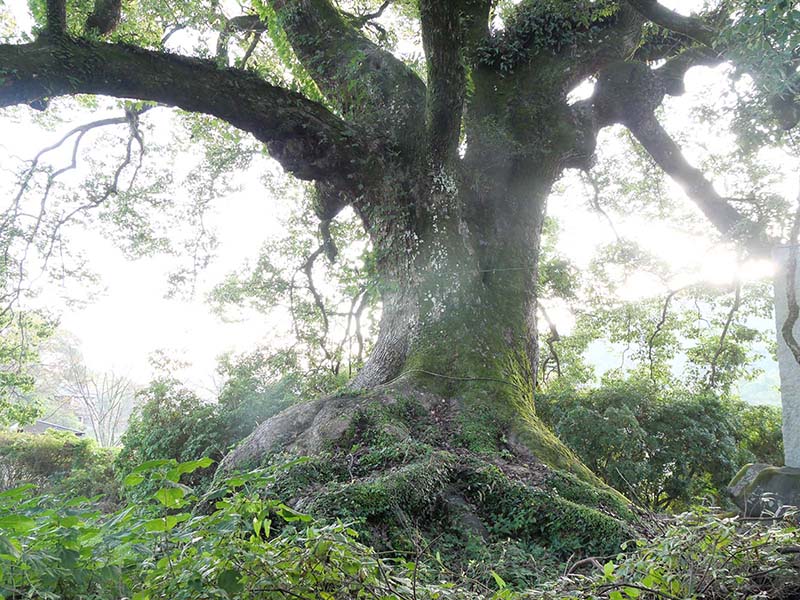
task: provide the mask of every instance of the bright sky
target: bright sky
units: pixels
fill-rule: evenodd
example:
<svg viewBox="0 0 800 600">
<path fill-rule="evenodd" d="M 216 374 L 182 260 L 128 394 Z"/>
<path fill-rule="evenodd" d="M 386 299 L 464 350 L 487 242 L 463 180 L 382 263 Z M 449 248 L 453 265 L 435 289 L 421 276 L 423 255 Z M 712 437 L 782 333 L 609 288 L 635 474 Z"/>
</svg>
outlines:
<svg viewBox="0 0 800 600">
<path fill-rule="evenodd" d="M 282 329 L 281 322 L 268 322 L 262 315 L 236 323 L 224 323 L 204 304 L 204 296 L 224 274 L 239 268 L 245 260 L 254 258 L 267 236 L 280 234 L 280 216 L 287 210 L 280 200 L 270 196 L 258 179 L 256 169 L 243 178 L 244 189 L 216 202 L 208 223 L 220 239 L 216 260 L 201 276 L 194 300 L 165 299 L 166 278 L 175 262 L 165 257 L 129 261 L 100 231 L 88 232 L 75 239 L 91 258 L 90 267 L 101 276 L 103 290 L 84 307 L 64 306 L 61 326 L 79 337 L 88 366 L 98 370 L 112 369 L 143 383 L 152 375 L 147 358 L 152 352 L 163 349 L 170 355 L 193 364 L 183 375 L 194 388 L 211 391 L 215 385 L 214 371 L 217 356 L 227 351 L 242 352 L 263 343 Z M 707 243 L 671 229 L 631 218 L 616 223 L 621 234 L 641 241 L 666 256 L 676 267 L 701 268 L 703 278 L 717 282 L 731 281 L 735 266 L 731 254 L 708 249 Z M 582 191 L 572 190 L 550 203 L 550 213 L 562 222 L 561 247 L 579 264 L 586 264 L 598 245 L 614 240 L 610 227 L 596 214 L 587 209 Z M 38 114 L 23 108 L 17 121 L 0 112 L 0 170 L 14 169 L 18 164 L 9 157 L 29 158 L 74 126 L 98 117 L 86 111 L 51 131 L 31 125 L 27 116 Z M 694 95 L 709 93 L 709 85 L 721 78 L 709 69 L 695 69 L 688 74 L 686 97 L 672 102 L 671 113 L 684 120 Z M 664 292 L 649 277 L 634 273 L 625 291 L 631 299 Z M 50 306 L 59 301 L 57 289 L 44 286 L 39 301 Z M 21 23 L 27 23 L 24 0 L 6 2 Z M 763 264 L 749 267 L 751 277 L 762 276 L 770 267 Z M 569 328 L 570 315 L 555 311 L 554 317 L 561 322 L 562 331 Z M 8 197 L 10 179 L 0 181 L 0 197 Z M 169 132 L 167 110 L 155 109 L 163 112 L 164 132 Z M 685 149 L 691 160 L 693 148 Z M 676 186 L 674 194 L 683 194 Z"/>
</svg>

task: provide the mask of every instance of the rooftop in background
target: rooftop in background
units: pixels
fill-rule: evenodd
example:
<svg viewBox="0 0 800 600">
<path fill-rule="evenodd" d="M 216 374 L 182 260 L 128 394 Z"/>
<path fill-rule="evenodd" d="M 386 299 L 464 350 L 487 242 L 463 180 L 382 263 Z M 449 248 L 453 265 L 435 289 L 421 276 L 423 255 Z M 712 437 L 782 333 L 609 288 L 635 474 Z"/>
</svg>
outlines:
<svg viewBox="0 0 800 600">
<path fill-rule="evenodd" d="M 21 431 L 25 433 L 38 434 L 43 434 L 49 430 L 65 431 L 70 432 L 79 437 L 85 436 L 85 432 L 76 429 L 61 425 L 42 420 L 37 420 L 34 424 L 21 428 Z"/>
</svg>

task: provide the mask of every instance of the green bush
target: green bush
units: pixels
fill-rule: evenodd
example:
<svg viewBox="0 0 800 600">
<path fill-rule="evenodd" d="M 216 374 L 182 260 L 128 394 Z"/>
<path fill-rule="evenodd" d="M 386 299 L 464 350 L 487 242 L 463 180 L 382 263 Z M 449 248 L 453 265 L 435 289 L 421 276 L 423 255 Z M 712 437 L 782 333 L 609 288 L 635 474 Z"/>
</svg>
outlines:
<svg viewBox="0 0 800 600">
<path fill-rule="evenodd" d="M 140 403 L 131 418 L 126 432 L 122 439 L 122 448 L 116 462 L 117 471 L 126 472 L 147 460 L 173 459 L 183 462 L 209 457 L 218 462 L 230 448 L 252 432 L 257 425 L 286 407 L 294 400 L 291 387 L 283 380 L 273 384 L 263 384 L 254 372 L 242 367 L 224 385 L 218 403 L 207 403 L 173 379 L 157 379 L 139 394 Z M 192 480 L 193 485 L 211 473 L 212 469 L 197 472 Z"/>
<path fill-rule="evenodd" d="M 0 434 L 0 489 L 8 489 L 24 484 L 32 484 L 49 493 L 73 497 L 78 496 L 92 497 L 102 495 L 106 505 L 114 505 L 118 500 L 118 489 L 112 466 L 115 455 L 115 450 L 100 447 L 93 440 L 66 432 L 49 431 L 41 435 L 5 432 Z"/>
<path fill-rule="evenodd" d="M 580 391 L 565 387 L 537 397 L 537 412 L 564 442 L 576 452 L 586 465 L 613 487 L 631 496 L 639 502 L 657 510 L 686 508 L 698 498 L 720 499 L 720 493 L 742 464 L 756 460 L 778 464 L 782 462 L 780 446 L 780 413 L 768 407 L 750 407 L 741 402 L 720 398 L 710 393 L 692 393 L 678 386 L 668 387 L 637 379 L 610 379 L 604 381 L 602 387 Z"/>
<path fill-rule="evenodd" d="M 122 448 L 116 460 L 116 468 L 121 473 L 128 472 L 140 464 L 156 459 L 174 459 L 180 462 L 190 461 L 206 456 L 218 460 L 227 448 L 224 432 L 219 429 L 219 409 L 217 405 L 205 403 L 195 394 L 173 379 L 160 379 L 153 382 L 138 394 L 140 402 L 130 419 L 128 428 L 121 440 Z"/>
<path fill-rule="evenodd" d="M 784 461 L 784 455 L 783 440 L 781 428 L 782 424 L 781 410 L 779 407 L 761 405 L 757 406 L 743 405 L 740 411 L 741 424 L 737 432 L 741 449 L 752 457 L 746 462 L 760 462 L 782 467 Z"/>
</svg>

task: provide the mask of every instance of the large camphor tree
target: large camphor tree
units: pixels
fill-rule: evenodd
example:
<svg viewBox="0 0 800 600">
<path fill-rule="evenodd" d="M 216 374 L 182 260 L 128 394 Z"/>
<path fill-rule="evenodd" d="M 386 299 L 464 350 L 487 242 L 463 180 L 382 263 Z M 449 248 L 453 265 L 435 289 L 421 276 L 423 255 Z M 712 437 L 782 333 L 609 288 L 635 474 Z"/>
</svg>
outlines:
<svg viewBox="0 0 800 600">
<path fill-rule="evenodd" d="M 734 200 L 720 196 L 704 173 L 689 164 L 656 115 L 666 95 L 682 95 L 684 74 L 695 65 L 714 66 L 737 56 L 726 31 L 734 16 L 726 2 L 693 16 L 683 16 L 652 0 L 403 0 L 347 4 L 328 0 L 254 0 L 242 3 L 242 14 L 224 17 L 218 3 L 198 3 L 195 21 L 169 23 L 156 4 L 98 0 L 94 3 L 48 0 L 40 7 L 40 30 L 30 43 L 0 44 L 0 107 L 24 104 L 44 108 L 51 97 L 82 94 L 103 95 L 162 104 L 213 116 L 253 135 L 288 172 L 315 185 L 314 208 L 324 231 L 346 206 L 356 211 L 375 251 L 382 306 L 380 332 L 369 360 L 343 393 L 291 408 L 266 422 L 225 460 L 229 468 L 261 461 L 274 450 L 333 457 L 314 476 L 328 487 L 311 501 L 316 510 L 408 525 L 425 512 L 443 511 L 474 534 L 511 537 L 558 536 L 559 527 L 569 527 L 585 552 L 612 539 L 625 508 L 537 419 L 532 404 L 537 360 L 537 265 L 548 194 L 565 169 L 590 169 L 599 131 L 615 124 L 624 125 L 658 165 L 679 184 L 716 229 L 754 251 L 763 252 L 765 236 Z M 254 41 L 238 64 L 249 61 L 256 40 L 267 31 L 289 70 L 312 83 L 317 99 L 270 83 L 255 70 L 229 67 L 228 45 L 237 35 Z M 143 37 L 118 35 L 119 28 L 149 18 L 150 28 L 188 27 L 219 32 L 216 58 L 180 56 L 156 42 L 136 44 Z M 422 65 L 406 64 L 380 42 L 395 26 L 420 37 L 425 59 Z M 771 94 L 771 108 L 784 129 L 792 129 L 800 116 L 790 85 Z M 568 102 L 569 92 L 588 79 L 596 82 L 590 98 Z M 797 71 L 790 59 L 785 76 L 791 82 Z M 283 491 L 301 497 L 299 482 Z M 546 504 L 558 488 L 561 505 Z M 518 517 L 535 509 L 539 517 Z"/>
</svg>

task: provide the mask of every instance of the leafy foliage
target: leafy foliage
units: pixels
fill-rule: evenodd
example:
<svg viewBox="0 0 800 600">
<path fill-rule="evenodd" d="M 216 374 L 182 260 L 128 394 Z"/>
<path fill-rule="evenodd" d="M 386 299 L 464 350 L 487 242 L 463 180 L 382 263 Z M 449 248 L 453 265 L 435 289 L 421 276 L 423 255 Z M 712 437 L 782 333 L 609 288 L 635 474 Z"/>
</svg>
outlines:
<svg viewBox="0 0 800 600">
<path fill-rule="evenodd" d="M 53 324 L 39 315 L 32 313 L 15 314 L 7 307 L 0 315 L 0 425 L 18 424 L 23 425 L 32 422 L 39 414 L 40 408 L 33 394 L 35 382 L 34 369 L 39 358 L 39 346 L 52 334 Z M 2 277 L 2 265 L 0 265 L 0 280 Z"/>
<path fill-rule="evenodd" d="M 41 435 L 14 433 L 0 433 L 0 489 L 8 489 L 25 484 L 32 484 L 49 493 L 62 495 L 67 498 L 82 496 L 102 496 L 103 504 L 114 506 L 118 501 L 118 487 L 112 466 L 116 451 L 99 447 L 93 440 L 66 432 L 49 431 Z"/>
<path fill-rule="evenodd" d="M 157 489 L 143 502 L 129 506 L 111 515 L 100 515 L 79 498 L 64 502 L 47 496 L 33 497 L 29 486 L 0 493 L 0 539 L 4 548 L 0 558 L 0 593 L 7 597 L 25 596 L 43 598 L 114 600 L 122 597 L 142 600 L 161 598 L 257 599 L 312 598 L 344 599 L 381 597 L 387 600 L 414 597 L 426 599 L 473 597 L 449 592 L 448 586 L 431 586 L 418 581 L 416 562 L 388 562 L 357 541 L 353 530 L 343 523 L 322 524 L 276 500 L 262 498 L 258 492 L 274 478 L 274 471 L 257 471 L 229 478 L 202 498 L 181 482 L 181 478 L 211 464 L 209 459 L 180 463 L 173 460 L 148 461 L 128 474 L 125 484 L 133 488 L 146 483 Z M 191 510 L 209 502 L 213 508 L 206 513 Z"/>
<path fill-rule="evenodd" d="M 537 398 L 537 410 L 540 417 L 552 426 L 557 435 L 595 472 L 614 488 L 624 491 L 640 502 L 656 509 L 689 507 L 697 498 L 718 498 L 741 464 L 754 461 L 782 463 L 779 411 L 765 407 L 752 407 L 707 393 L 693 393 L 685 387 L 666 388 L 641 379 L 606 378 L 602 387 L 581 391 L 566 386 L 553 389 Z"/>
<path fill-rule="evenodd" d="M 267 357 L 257 352 L 237 359 L 228 358 L 222 361 L 221 371 L 227 378 L 216 403 L 205 402 L 175 379 L 166 377 L 155 380 L 139 394 L 140 402 L 121 441 L 123 446 L 116 460 L 116 467 L 121 472 L 127 472 L 139 464 L 152 460 L 171 459 L 181 461 L 197 460 L 208 455 L 218 462 L 229 448 L 250 434 L 258 424 L 300 399 L 302 389 L 296 377 L 290 375 L 280 376 L 281 370 L 286 366 L 280 355 Z M 206 477 L 211 471 L 197 471 L 196 477 Z"/>
</svg>

